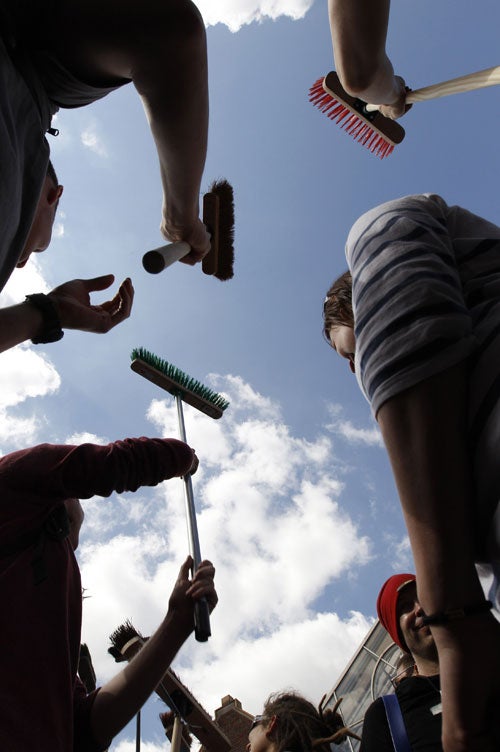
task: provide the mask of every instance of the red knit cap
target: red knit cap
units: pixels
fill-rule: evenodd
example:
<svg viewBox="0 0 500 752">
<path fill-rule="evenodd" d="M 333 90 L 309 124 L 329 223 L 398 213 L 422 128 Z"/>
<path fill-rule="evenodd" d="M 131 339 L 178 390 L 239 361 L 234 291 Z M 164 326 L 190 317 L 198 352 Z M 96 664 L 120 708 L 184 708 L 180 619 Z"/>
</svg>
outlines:
<svg viewBox="0 0 500 752">
<path fill-rule="evenodd" d="M 381 589 L 377 599 L 377 611 L 378 617 L 381 623 L 396 644 L 405 652 L 409 652 L 407 647 L 399 631 L 399 621 L 397 615 L 397 603 L 400 591 L 406 585 L 415 582 L 416 578 L 414 574 L 405 573 L 392 576 L 385 582 Z"/>
</svg>

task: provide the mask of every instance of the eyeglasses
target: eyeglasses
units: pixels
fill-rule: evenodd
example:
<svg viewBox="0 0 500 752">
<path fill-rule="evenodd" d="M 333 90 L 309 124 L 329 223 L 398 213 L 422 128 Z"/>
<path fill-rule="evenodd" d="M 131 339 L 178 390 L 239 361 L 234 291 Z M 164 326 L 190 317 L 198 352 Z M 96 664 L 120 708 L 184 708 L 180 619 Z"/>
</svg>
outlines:
<svg viewBox="0 0 500 752">
<path fill-rule="evenodd" d="M 256 715 L 253 720 L 251 725 L 250 730 L 251 731 L 264 720 L 264 715 Z"/>
</svg>

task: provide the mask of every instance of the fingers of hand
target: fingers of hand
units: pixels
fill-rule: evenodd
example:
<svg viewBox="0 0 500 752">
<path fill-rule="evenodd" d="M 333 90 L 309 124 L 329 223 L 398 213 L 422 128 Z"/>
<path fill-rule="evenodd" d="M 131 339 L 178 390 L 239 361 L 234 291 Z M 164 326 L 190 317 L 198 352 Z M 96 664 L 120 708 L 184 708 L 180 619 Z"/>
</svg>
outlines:
<svg viewBox="0 0 500 752">
<path fill-rule="evenodd" d="M 131 312 L 134 295 L 134 289 L 131 281 L 128 277 L 121 285 L 117 293 L 112 300 L 106 302 L 101 305 L 94 308 L 94 310 L 106 315 L 104 320 L 106 327 L 105 332 L 109 330 L 129 317 Z"/>
<path fill-rule="evenodd" d="M 114 281 L 115 278 L 113 274 L 109 274 L 90 279 L 81 280 L 85 287 L 88 292 L 103 290 L 109 288 Z"/>
<path fill-rule="evenodd" d="M 215 569 L 211 562 L 205 560 L 199 566 L 195 573 L 191 584 L 186 593 L 195 599 L 205 595 L 207 599 L 215 593 L 214 584 Z"/>
<path fill-rule="evenodd" d="M 193 459 L 191 467 L 188 472 L 190 476 L 191 475 L 195 474 L 199 466 L 199 460 L 195 452 L 193 450 Z"/>
<path fill-rule="evenodd" d="M 205 226 L 199 218 L 194 225 L 183 228 L 182 227 L 174 228 L 169 227 L 164 223 L 161 229 L 163 235 L 168 239 L 174 242 L 180 240 L 187 242 L 191 246 L 191 251 L 181 259 L 182 263 L 193 265 L 200 262 L 207 254 L 210 250 L 211 244 L 210 236 Z"/>
<path fill-rule="evenodd" d="M 193 558 L 189 555 L 186 559 L 181 566 L 178 577 L 177 581 L 181 582 L 190 581 L 190 576 L 191 570 L 193 566 Z"/>
</svg>

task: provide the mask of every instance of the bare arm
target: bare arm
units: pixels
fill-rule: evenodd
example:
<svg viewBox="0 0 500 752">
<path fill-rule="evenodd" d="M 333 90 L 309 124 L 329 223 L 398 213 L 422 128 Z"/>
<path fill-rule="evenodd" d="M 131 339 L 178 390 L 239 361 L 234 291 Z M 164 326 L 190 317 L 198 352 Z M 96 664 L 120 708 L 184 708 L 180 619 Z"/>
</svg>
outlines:
<svg viewBox="0 0 500 752">
<path fill-rule="evenodd" d="M 384 115 L 394 118 L 404 115 L 405 85 L 403 78 L 394 75 L 394 70 L 385 50 L 390 8 L 390 0 L 329 0 L 329 15 L 336 70 L 343 86 L 348 93 L 370 103 L 388 105 L 381 109 Z"/>
<path fill-rule="evenodd" d="M 470 462 L 466 440 L 466 364 L 461 364 L 426 380 L 387 401 L 379 410 L 377 417 L 390 458 L 404 513 L 416 566 L 419 600 L 427 614 L 478 603 L 485 599 L 474 566 L 474 548 L 473 491 Z M 493 712 L 500 698 L 500 626 L 489 613 L 431 628 L 438 649 L 443 693 L 443 744 L 445 752 L 486 752 L 497 748 L 492 740 Z"/>
<path fill-rule="evenodd" d="M 130 279 L 125 280 L 121 285 L 116 295 L 110 300 L 100 305 L 92 305 L 90 301 L 90 292 L 107 289 L 115 279 L 112 274 L 89 280 L 72 280 L 54 289 L 48 296 L 53 302 L 58 312 L 62 329 L 71 329 L 99 333 L 105 333 L 126 319 L 130 315 L 134 293 L 133 287 Z M 43 324 L 42 315 L 31 303 L 25 302 L 0 310 L 0 353 L 20 343 L 37 336 Z"/>
<path fill-rule="evenodd" d="M 62 61 L 76 74 L 99 85 L 107 85 L 114 80 L 132 80 L 142 100 L 158 153 L 164 197 L 161 230 L 168 240 L 187 240 L 194 251 L 182 260 L 190 263 L 200 260 L 209 249 L 209 238 L 199 218 L 199 195 L 207 148 L 208 120 L 208 82 L 205 25 L 196 6 L 189 0 L 144 0 L 140 4 L 133 0 L 64 0 L 54 22 L 53 47 Z"/>
<path fill-rule="evenodd" d="M 206 597 L 211 610 L 216 606 L 217 598 L 213 581 L 214 569 L 210 562 L 202 562 L 191 583 L 188 576 L 193 560 L 189 556 L 180 569 L 179 575 L 170 599 L 167 615 L 161 625 L 136 656 L 118 675 L 100 689 L 92 707 L 91 724 L 93 734 L 97 741 L 108 743 L 135 715 L 158 685 L 178 651 L 193 630 L 194 623 L 193 610 L 194 601 L 202 596 Z"/>
</svg>

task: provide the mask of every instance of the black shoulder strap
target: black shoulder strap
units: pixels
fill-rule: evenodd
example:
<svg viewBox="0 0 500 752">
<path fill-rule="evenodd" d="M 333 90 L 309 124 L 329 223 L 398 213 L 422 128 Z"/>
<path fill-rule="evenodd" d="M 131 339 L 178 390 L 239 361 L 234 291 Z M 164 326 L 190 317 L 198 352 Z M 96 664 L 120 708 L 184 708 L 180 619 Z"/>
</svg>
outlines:
<svg viewBox="0 0 500 752">
<path fill-rule="evenodd" d="M 412 752 L 403 718 L 399 702 L 395 694 L 391 694 L 382 696 L 390 732 L 395 752 Z"/>
</svg>

